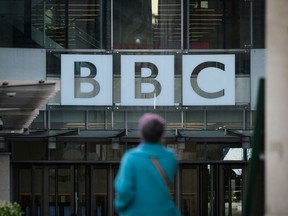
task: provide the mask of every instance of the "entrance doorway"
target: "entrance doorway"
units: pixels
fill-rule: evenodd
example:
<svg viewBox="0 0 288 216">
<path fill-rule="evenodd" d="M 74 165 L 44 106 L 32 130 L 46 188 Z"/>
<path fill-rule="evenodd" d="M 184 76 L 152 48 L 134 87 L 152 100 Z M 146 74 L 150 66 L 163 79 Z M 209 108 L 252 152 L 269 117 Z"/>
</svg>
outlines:
<svg viewBox="0 0 288 216">
<path fill-rule="evenodd" d="M 78 216 L 111 216 L 117 215 L 113 206 L 113 201 L 115 197 L 115 193 L 113 187 L 113 183 L 119 167 L 119 162 L 114 163 L 92 164 L 61 164 L 31 165 L 15 164 L 13 169 L 14 183 L 14 200 L 20 203 L 26 216 L 69 216 L 73 213 L 77 213 Z M 183 216 L 241 216 L 246 172 L 247 163 L 220 163 L 214 162 L 212 163 L 192 163 L 188 164 L 180 163 L 179 169 L 175 179 L 174 187 L 171 187 L 171 195 L 181 211 Z"/>
<path fill-rule="evenodd" d="M 14 169 L 15 174 L 14 191 L 15 200 L 20 203 L 26 216 L 38 216 L 42 215 L 55 216 L 69 216 L 73 213 L 77 213 L 78 216 L 102 216 L 109 215 L 112 210 L 110 203 L 113 198 L 110 194 L 112 194 L 112 184 L 116 170 L 113 165 L 56 165 L 30 166 L 20 166 Z"/>
<path fill-rule="evenodd" d="M 178 181 L 179 191 L 179 200 L 181 212 L 183 216 L 242 216 L 244 188 L 247 164 L 234 164 L 228 163 L 226 164 L 214 163 L 202 164 L 181 165 L 179 170 L 180 174 L 180 177 Z"/>
</svg>

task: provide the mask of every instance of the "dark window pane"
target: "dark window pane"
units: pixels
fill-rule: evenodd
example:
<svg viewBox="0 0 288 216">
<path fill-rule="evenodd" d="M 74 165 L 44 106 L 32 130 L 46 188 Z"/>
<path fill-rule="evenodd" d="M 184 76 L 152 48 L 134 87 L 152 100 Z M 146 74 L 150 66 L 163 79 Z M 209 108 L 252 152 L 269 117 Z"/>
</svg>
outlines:
<svg viewBox="0 0 288 216">
<path fill-rule="evenodd" d="M 238 1 L 220 0 L 204 1 L 192 0 L 189 4 L 189 29 L 187 34 L 189 35 L 189 49 L 219 49 L 244 48 L 251 43 L 250 40 L 250 2 L 246 1 Z"/>
<path fill-rule="evenodd" d="M 95 49 L 102 49 L 106 48 L 107 41 L 110 42 L 108 35 L 106 33 L 106 29 L 110 29 L 110 25 L 107 23 L 107 19 L 111 16 L 108 14 L 106 9 L 108 1 L 94 0 L 70 0 L 68 10 L 69 22 L 68 29 L 69 37 L 68 41 L 69 43 L 69 48 Z"/>
<path fill-rule="evenodd" d="M 114 48 L 119 49 L 125 49 L 129 48 L 136 49 L 143 49 L 160 48 L 164 49 L 168 48 L 173 49 L 181 47 L 181 2 L 177 0 L 161 0 L 157 1 L 141 0 L 114 0 Z"/>
<path fill-rule="evenodd" d="M 43 9 L 38 7 L 38 3 L 33 1 L 13 0 L 2 0 L 0 3 L 0 47 L 22 47 L 33 48 L 43 46 L 43 32 L 39 31 L 38 28 L 43 30 Z"/>
<path fill-rule="evenodd" d="M 66 30 L 66 22 L 65 15 L 66 7 L 65 0 L 46 0 L 44 17 L 45 15 L 45 47 L 50 48 L 66 48 L 67 46 L 67 38 L 68 36 Z"/>
<path fill-rule="evenodd" d="M 85 144 L 83 143 L 71 143 L 61 142 L 57 142 L 56 148 L 54 149 L 50 149 L 49 151 L 51 160 L 85 160 Z"/>
<path fill-rule="evenodd" d="M 232 129 L 242 129 L 243 127 L 243 111 L 231 110 L 208 110 L 207 113 L 207 129 L 225 129 L 223 128 Z"/>
<path fill-rule="evenodd" d="M 45 111 L 40 111 L 38 115 L 33 121 L 30 127 L 32 129 L 43 129 L 44 127 L 44 117 Z"/>
<path fill-rule="evenodd" d="M 253 47 L 256 48 L 265 48 L 265 2 L 267 1 L 261 0 L 253 0 Z"/>
<path fill-rule="evenodd" d="M 44 17 L 45 29 L 45 47 L 57 49 L 66 48 L 73 49 L 77 48 L 84 49 L 100 49 L 109 48 L 106 41 L 111 42 L 106 30 L 106 29 L 110 29 L 110 22 L 109 17 L 110 17 L 107 4 L 108 1 L 92 0 L 85 0 L 81 1 L 75 0 L 68 1 L 62 0 L 46 0 L 46 3 L 41 6 L 45 8 Z M 44 28 L 37 28 L 40 32 Z"/>
<path fill-rule="evenodd" d="M 89 121 L 88 125 L 89 129 L 105 129 L 105 118 L 107 118 L 105 114 L 105 111 L 89 111 L 88 114 L 88 123 Z"/>
<path fill-rule="evenodd" d="M 46 142 L 42 141 L 16 141 L 12 143 L 13 153 L 13 160 L 46 160 L 47 158 L 47 146 Z"/>
<path fill-rule="evenodd" d="M 79 128 L 85 128 L 85 113 L 84 111 L 70 110 L 58 110 L 56 111 L 51 111 L 51 128 L 56 129 Z"/>
<path fill-rule="evenodd" d="M 94 143 L 89 143 L 87 144 L 88 160 L 105 161 L 120 161 L 121 158 L 124 153 L 124 151 L 125 147 L 123 143 L 119 143 L 119 145 L 118 146 L 110 143 L 92 142 Z"/>
</svg>

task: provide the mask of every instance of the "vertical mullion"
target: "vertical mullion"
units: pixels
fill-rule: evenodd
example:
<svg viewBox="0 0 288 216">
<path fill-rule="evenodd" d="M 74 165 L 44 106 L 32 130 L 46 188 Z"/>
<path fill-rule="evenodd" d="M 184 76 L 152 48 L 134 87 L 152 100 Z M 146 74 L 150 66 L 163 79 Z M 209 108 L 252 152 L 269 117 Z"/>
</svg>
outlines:
<svg viewBox="0 0 288 216">
<path fill-rule="evenodd" d="M 69 4 L 68 0 L 66 0 L 65 3 L 65 39 L 66 43 L 65 44 L 65 48 L 68 49 L 69 47 L 69 34 L 68 36 L 69 32 Z"/>
<path fill-rule="evenodd" d="M 184 2 L 185 1 L 181 0 L 180 4 L 181 2 L 181 49 L 183 52 L 184 46 L 183 47 L 184 38 Z"/>
<path fill-rule="evenodd" d="M 88 120 L 89 113 L 88 112 L 90 111 L 86 110 L 85 111 L 85 129 L 87 130 L 89 127 L 89 118 Z"/>
<path fill-rule="evenodd" d="M 111 216 L 113 215 L 113 170 L 111 165 L 109 165 L 108 170 L 108 215 Z"/>
<path fill-rule="evenodd" d="M 254 44 L 253 31 L 253 0 L 250 0 L 250 44 L 251 46 L 249 47 L 253 48 Z"/>
<path fill-rule="evenodd" d="M 111 24 L 110 28 L 111 34 L 110 32 L 111 39 L 110 44 L 111 42 L 110 46 L 111 44 L 111 49 L 112 51 L 114 47 L 113 44 L 114 37 L 113 39 L 114 34 L 113 27 L 114 23 L 113 16 L 113 0 L 111 0 L 111 4 L 110 15 L 111 22 L 110 20 Z"/>
<path fill-rule="evenodd" d="M 49 181 L 48 183 L 49 175 L 49 169 L 47 167 L 43 167 L 43 188 L 42 186 L 43 190 L 43 212 L 42 210 L 43 215 L 49 215 Z"/>
<path fill-rule="evenodd" d="M 32 208 L 30 212 L 33 214 L 31 215 L 35 215 L 35 195 L 34 184 L 35 186 L 34 182 L 35 168 L 36 167 L 32 166 L 31 173 L 31 180 L 30 185 L 31 183 L 31 196 L 32 194 L 31 199 L 32 204 L 31 206 Z"/>
</svg>

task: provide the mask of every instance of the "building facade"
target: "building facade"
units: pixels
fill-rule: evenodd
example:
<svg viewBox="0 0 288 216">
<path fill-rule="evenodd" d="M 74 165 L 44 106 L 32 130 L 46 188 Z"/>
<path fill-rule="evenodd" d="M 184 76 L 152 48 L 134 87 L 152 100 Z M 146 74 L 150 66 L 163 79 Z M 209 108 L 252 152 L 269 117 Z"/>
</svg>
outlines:
<svg viewBox="0 0 288 216">
<path fill-rule="evenodd" d="M 157 113 L 166 119 L 167 125 L 164 145 L 176 151 L 180 166 L 170 193 L 184 216 L 200 215 L 214 216 L 218 215 L 237 216 L 242 214 L 247 166 L 250 155 L 250 142 L 253 129 L 258 78 L 264 74 L 264 13 L 265 9 L 264 0 L 106 0 L 11 0 L 0 2 L 0 32 L 0 80 L 39 80 L 61 82 L 61 89 L 41 110 L 30 126 L 24 129 L 25 133 L 17 134 L 11 132 L 0 133 L 2 152 L 10 153 L 10 197 L 21 204 L 26 216 L 67 216 L 71 214 L 95 216 L 116 215 L 113 206 L 114 193 L 113 184 L 122 154 L 139 143 L 138 120 L 143 113 L 150 112 Z M 4 127 L 6 114 L 1 110 Z M 23 68 L 23 62 L 30 63 Z"/>
</svg>

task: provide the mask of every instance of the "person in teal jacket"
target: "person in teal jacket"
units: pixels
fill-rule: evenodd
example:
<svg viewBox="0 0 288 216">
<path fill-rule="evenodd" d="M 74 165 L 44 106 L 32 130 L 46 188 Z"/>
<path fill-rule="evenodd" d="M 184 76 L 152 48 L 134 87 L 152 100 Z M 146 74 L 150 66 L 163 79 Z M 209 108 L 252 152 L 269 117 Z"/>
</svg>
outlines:
<svg viewBox="0 0 288 216">
<path fill-rule="evenodd" d="M 159 115 L 149 113 L 144 115 L 143 115 L 139 122 L 139 126 L 142 142 L 137 147 L 126 152 L 122 158 L 119 170 L 114 183 L 116 195 L 115 202 L 115 208 L 120 216 L 178 216 L 180 214 L 171 197 L 169 189 L 160 173 L 151 160 L 151 157 L 155 157 L 164 172 L 169 183 L 172 184 L 178 167 L 178 164 L 175 153 L 171 150 L 167 149 L 160 144 L 165 128 L 165 122 Z"/>
</svg>

